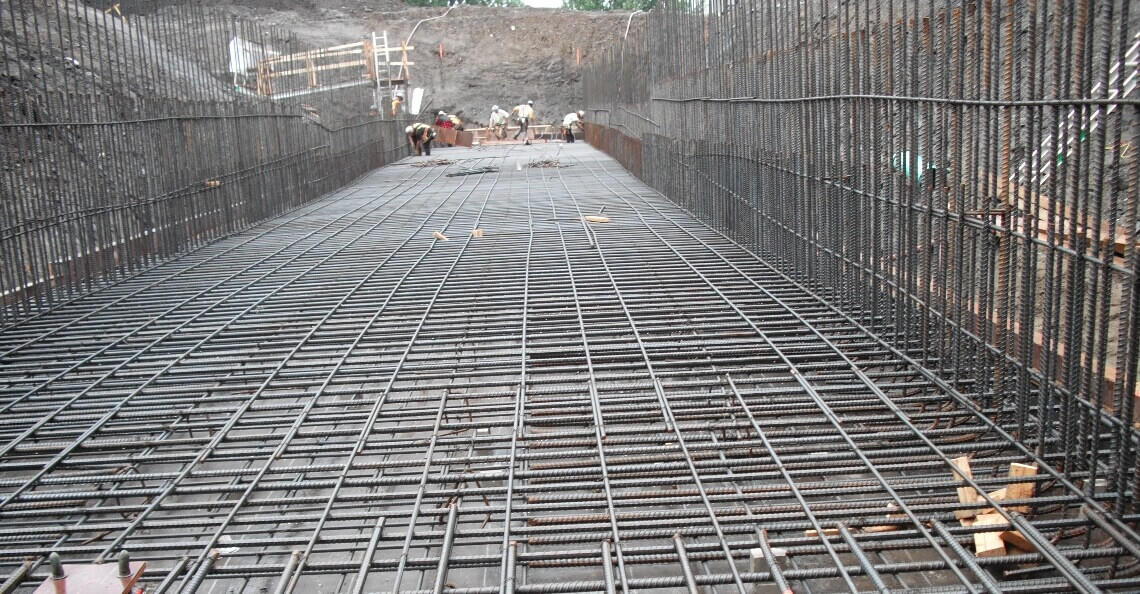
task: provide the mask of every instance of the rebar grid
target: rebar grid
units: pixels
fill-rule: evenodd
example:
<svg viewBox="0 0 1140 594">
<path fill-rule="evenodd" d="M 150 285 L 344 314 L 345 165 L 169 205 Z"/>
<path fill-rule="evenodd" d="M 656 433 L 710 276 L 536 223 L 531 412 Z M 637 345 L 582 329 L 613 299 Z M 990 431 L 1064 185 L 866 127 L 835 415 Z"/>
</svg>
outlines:
<svg viewBox="0 0 1140 594">
<path fill-rule="evenodd" d="M 15 326 L 0 334 L 0 544 L 0 566 L 28 592 L 45 577 L 44 559 L 56 551 L 70 564 L 110 559 L 123 549 L 151 565 L 144 579 L 158 592 L 396 592 L 774 591 L 823 592 L 884 588 L 935 592 L 1135 589 L 1137 536 L 1105 510 L 1107 494 L 1085 493 L 1043 464 L 1035 498 L 960 504 L 955 489 L 968 483 L 984 493 L 1006 486 L 1010 462 L 1043 462 L 976 408 L 825 301 L 677 208 L 592 148 L 580 145 L 453 151 L 458 163 L 445 167 L 389 166 L 338 193 Z M 1037 549 L 975 559 L 972 534 L 1008 526 L 960 526 L 954 511 L 999 508 Z M 964 484 L 951 473 L 950 457 L 973 456 L 974 479 Z M 498 165 L 499 173 L 450 177 L 444 175 L 477 165 Z M 548 157 L 570 167 L 534 169 L 524 164 Z M 583 223 L 585 214 L 609 217 L 608 223 Z"/>
<path fill-rule="evenodd" d="M 1115 498 L 1110 511 L 1122 517 L 1135 515 L 1140 497 L 1138 366 L 1140 359 L 1140 171 L 1135 151 L 1140 134 L 1137 87 L 1140 77 L 1140 12 L 1132 0 L 879 0 L 860 2 L 757 0 L 664 2 L 650 14 L 631 16 L 631 30 L 582 77 L 593 127 L 586 137 L 655 189 L 812 290 L 992 417 L 1020 442 L 1090 492 L 1103 481 Z"/>
</svg>

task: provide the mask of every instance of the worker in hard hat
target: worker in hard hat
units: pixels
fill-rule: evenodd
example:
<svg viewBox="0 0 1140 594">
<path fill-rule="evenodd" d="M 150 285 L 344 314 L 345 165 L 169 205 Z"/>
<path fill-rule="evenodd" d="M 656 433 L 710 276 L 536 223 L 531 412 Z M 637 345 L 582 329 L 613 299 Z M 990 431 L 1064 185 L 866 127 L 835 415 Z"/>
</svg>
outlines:
<svg viewBox="0 0 1140 594">
<path fill-rule="evenodd" d="M 512 110 L 512 114 L 516 116 L 519 126 L 519 131 L 515 134 L 514 138 L 516 141 L 521 134 L 524 138 L 525 144 L 530 145 L 529 130 L 529 125 L 534 121 L 535 113 L 533 106 L 535 102 L 528 100 L 525 104 L 521 104 L 517 106 Z"/>
<path fill-rule="evenodd" d="M 580 110 L 567 114 L 564 118 L 562 124 L 562 132 L 564 140 L 568 143 L 576 142 L 572 129 L 576 128 L 580 131 L 584 130 L 583 122 L 584 116 L 584 112 Z"/>
<path fill-rule="evenodd" d="M 431 142 L 435 137 L 435 130 L 429 125 L 417 122 L 407 127 L 405 131 L 408 137 L 408 141 L 415 156 L 425 155 L 430 156 Z"/>
<path fill-rule="evenodd" d="M 439 111 L 436 115 L 434 126 L 437 129 L 454 129 L 454 125 L 445 111 Z M 443 146 L 448 147 L 453 146 L 441 139 L 440 144 Z M 445 134 L 444 139 L 449 138 Z"/>
<path fill-rule="evenodd" d="M 403 91 L 397 90 L 393 96 L 391 104 L 391 112 L 393 117 L 396 117 L 401 110 L 405 99 Z"/>
<path fill-rule="evenodd" d="M 506 129 L 510 114 L 495 104 L 491 109 L 491 113 L 488 126 L 499 139 L 505 139 L 507 134 Z"/>
<path fill-rule="evenodd" d="M 456 114 L 448 114 L 447 118 L 452 125 L 452 127 L 458 131 L 464 131 L 464 123 L 462 119 Z"/>
</svg>

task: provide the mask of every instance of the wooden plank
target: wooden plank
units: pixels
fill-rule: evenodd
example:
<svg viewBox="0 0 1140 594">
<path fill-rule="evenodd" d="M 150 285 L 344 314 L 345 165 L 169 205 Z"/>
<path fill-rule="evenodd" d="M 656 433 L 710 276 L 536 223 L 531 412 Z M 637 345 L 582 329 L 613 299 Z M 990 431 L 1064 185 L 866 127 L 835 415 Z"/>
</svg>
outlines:
<svg viewBox="0 0 1140 594">
<path fill-rule="evenodd" d="M 1024 482 L 1022 483 L 1010 483 L 1007 488 L 1007 499 L 1027 499 L 1032 498 L 1035 494 L 1036 482 Z M 1036 465 L 1014 463 L 1010 463 L 1009 476 L 1012 478 L 1016 477 L 1035 476 L 1039 473 Z M 1024 505 L 1018 506 L 1010 508 L 1021 513 L 1029 513 L 1029 507 Z"/>
<path fill-rule="evenodd" d="M 355 61 L 309 67 L 306 67 L 282 71 L 270 72 L 269 75 L 272 78 L 301 74 L 309 74 L 313 72 L 317 72 L 362 66 L 366 65 L 364 60 L 353 60 Z"/>
<path fill-rule="evenodd" d="M 965 478 L 973 479 L 972 471 L 968 457 L 962 457 L 956 458 L 951 461 L 955 469 L 953 472 L 955 480 L 961 481 Z M 957 495 L 960 503 L 975 503 L 978 497 L 977 492 L 973 487 L 967 486 L 957 487 Z M 975 517 L 980 511 L 976 509 L 968 509 L 964 510 L 955 510 L 955 518 L 962 520 Z"/>
<path fill-rule="evenodd" d="M 293 61 L 303 61 L 324 56 L 331 56 L 357 54 L 361 53 L 364 48 L 364 42 L 358 42 L 356 43 L 314 50 L 310 50 L 306 51 L 268 58 L 258 63 L 271 64 L 285 63 Z"/>
<path fill-rule="evenodd" d="M 259 63 L 257 69 L 257 83 L 259 95 L 266 96 L 274 94 L 270 75 L 270 68 L 266 65 Z"/>
<path fill-rule="evenodd" d="M 466 131 L 458 131 L 453 128 L 436 128 L 436 140 L 438 143 L 464 147 L 471 147 L 473 143 L 474 137 L 473 133 Z"/>
<path fill-rule="evenodd" d="M 987 493 L 989 498 L 995 501 L 1002 501 L 1006 499 L 1008 491 L 1007 488 L 1003 488 Z M 985 502 L 986 500 L 980 496 L 978 498 L 978 502 Z"/>
<path fill-rule="evenodd" d="M 1001 537 L 1001 532 L 997 531 L 981 532 L 974 534 L 975 555 L 979 557 L 985 557 L 1002 556 L 1006 554 L 1005 543 Z M 982 514 L 977 516 L 974 522 L 973 526 L 985 526 L 1007 524 L 1007 521 L 1000 515 L 992 513 Z"/>
<path fill-rule="evenodd" d="M 349 50 L 339 51 L 315 50 L 280 56 L 265 59 L 264 62 L 271 64 L 285 64 L 295 62 L 303 62 L 308 60 L 324 58 L 334 58 L 342 56 L 359 55 L 364 52 L 362 47 Z"/>
<path fill-rule="evenodd" d="M 832 536 L 839 535 L 839 530 L 836 528 L 824 528 L 823 532 L 825 536 Z M 810 530 L 805 530 L 804 535 L 806 537 L 817 537 L 819 533 L 813 529 L 808 529 Z"/>
<path fill-rule="evenodd" d="M 1036 552 L 1036 547 L 1031 543 L 1018 531 L 1005 531 L 1000 533 L 1000 537 L 1008 544 L 1027 552 Z"/>
<path fill-rule="evenodd" d="M 402 53 L 400 69 L 398 73 L 398 77 L 406 80 L 410 80 L 410 68 L 407 67 L 412 64 L 408 60 L 408 51 L 410 48 L 406 44 L 406 42 L 401 42 L 401 47 Z"/>
<path fill-rule="evenodd" d="M 376 54 L 383 54 L 385 60 L 390 60 L 388 54 L 404 52 L 407 50 L 413 50 L 415 46 L 407 46 L 406 49 L 400 47 L 389 46 L 385 49 L 381 49 L 377 48 L 375 51 Z"/>
<path fill-rule="evenodd" d="M 376 56 L 375 49 L 371 41 L 364 41 L 362 49 L 365 69 L 365 77 L 375 80 L 376 76 Z"/>
</svg>

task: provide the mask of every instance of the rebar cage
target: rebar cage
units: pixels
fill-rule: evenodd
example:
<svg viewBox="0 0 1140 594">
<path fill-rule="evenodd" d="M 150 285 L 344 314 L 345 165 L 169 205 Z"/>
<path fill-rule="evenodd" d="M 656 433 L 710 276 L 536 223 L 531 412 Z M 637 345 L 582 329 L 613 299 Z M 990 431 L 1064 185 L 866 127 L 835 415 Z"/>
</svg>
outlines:
<svg viewBox="0 0 1140 594">
<path fill-rule="evenodd" d="M 368 115 L 374 89 L 365 85 L 271 101 L 249 88 L 259 61 L 281 54 L 309 49 L 287 30 L 262 25 L 193 4 L 142 14 L 128 14 L 73 0 L 43 2 L 8 2 L 0 7 L 0 46 L 6 53 L 0 85 L 0 191 L 4 196 L 0 229 L 0 323 L 9 323 L 199 245 L 300 205 L 403 155 L 402 125 Z"/>
<path fill-rule="evenodd" d="M 1136 590 L 1139 549 L 1130 514 L 1118 514 L 1115 493 L 1080 474 L 1068 479 L 962 394 L 812 291 L 688 215 L 589 146 L 578 145 L 447 151 L 457 161 L 432 167 L 431 157 L 382 169 L 333 195 L 37 316 L 0 334 L 4 422 L 0 429 L 0 564 L 25 592 L 47 579 L 50 553 L 75 568 L 116 557 L 122 550 L 149 565 L 143 581 L 156 592 L 606 592 L 1067 591 Z"/>
<path fill-rule="evenodd" d="M 1128 4 L 885 2 L 734 3 L 711 7 L 670 4 L 630 17 L 630 30 L 584 80 L 590 101 L 588 139 L 616 159 L 582 143 L 450 149 L 360 175 L 405 153 L 394 122 L 330 123 L 330 107 L 216 96 L 213 82 L 191 103 L 156 98 L 154 117 L 72 111 L 72 121 L 26 119 L 58 93 L 12 86 L 7 159 L 38 151 L 75 160 L 11 162 L 16 227 L 3 238 L 6 282 L 47 286 L 11 300 L 0 348 L 0 592 L 30 592 L 50 578 L 53 553 L 73 577 L 123 553 L 148 564 L 141 583 L 155 593 L 463 592 L 1087 592 L 1140 590 L 1132 395 L 1135 389 L 1136 201 L 1130 139 L 1136 107 Z M 112 66 L 114 34 L 157 23 L 133 49 L 162 54 L 152 42 L 225 27 L 199 8 L 122 18 L 65 1 L 0 4 L 5 46 L 72 41 L 75 30 L 97 31 L 89 65 Z M 129 242 L 148 225 L 169 247 L 146 257 Z M 149 62 L 164 85 L 178 86 L 189 66 Z M 139 182 L 130 201 L 104 201 L 152 174 L 164 181 L 157 192 Z M 85 168 L 113 175 L 103 185 L 76 183 Z M 75 277 L 52 274 L 70 258 L 90 266 Z M 103 139 L 114 143 L 96 162 L 84 148 Z M 121 148 L 142 144 L 147 174 Z M 75 242 L 111 263 L 69 256 Z M 102 89 L 99 106 L 135 105 Z M 171 214 L 140 224 L 148 208 Z"/>
<path fill-rule="evenodd" d="M 588 138 L 690 212 L 808 286 L 952 388 L 1069 478 L 1108 482 L 1117 514 L 1135 513 L 1140 474 L 1137 463 L 1138 272 L 1137 68 L 1140 63 L 1140 16 L 1133 1 L 879 1 L 863 2 L 667 2 L 653 13 L 632 15 L 630 31 L 583 79 L 594 127 Z"/>
</svg>

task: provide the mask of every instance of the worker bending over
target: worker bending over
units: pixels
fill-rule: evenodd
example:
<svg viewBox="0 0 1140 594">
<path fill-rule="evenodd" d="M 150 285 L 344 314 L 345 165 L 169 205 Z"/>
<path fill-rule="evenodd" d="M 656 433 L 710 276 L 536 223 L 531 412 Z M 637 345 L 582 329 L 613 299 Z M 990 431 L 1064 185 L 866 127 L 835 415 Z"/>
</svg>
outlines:
<svg viewBox="0 0 1140 594">
<path fill-rule="evenodd" d="M 515 134 L 514 139 L 517 140 L 520 135 L 524 136 L 525 144 L 530 145 L 529 129 L 529 125 L 533 122 L 535 115 L 533 107 L 534 101 L 528 100 L 525 104 L 521 104 L 515 107 L 512 112 L 517 118 L 519 125 L 519 131 Z"/>
<path fill-rule="evenodd" d="M 488 126 L 499 139 L 505 139 L 507 133 L 506 131 L 509 114 L 497 105 L 494 105 L 491 109 L 491 113 Z"/>
<path fill-rule="evenodd" d="M 417 122 L 409 126 L 405 129 L 409 142 L 413 151 L 416 156 L 425 155 L 430 156 L 431 142 L 435 137 L 435 132 L 432 127 L 422 123 Z"/>
<path fill-rule="evenodd" d="M 572 130 L 576 127 L 580 132 L 584 130 L 583 124 L 584 112 L 580 110 L 567 114 L 564 118 L 562 124 L 562 132 L 564 140 L 570 144 L 576 141 Z"/>
</svg>

